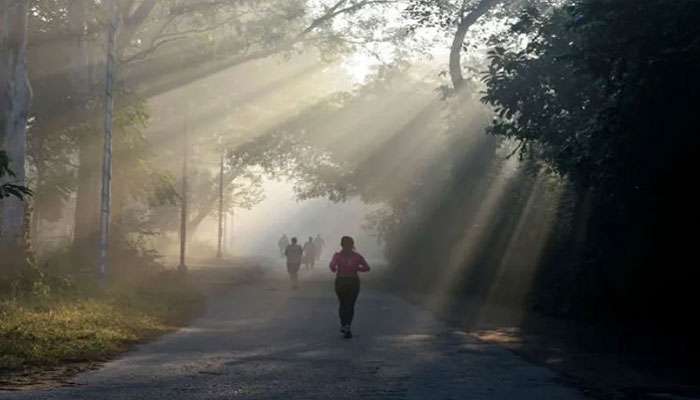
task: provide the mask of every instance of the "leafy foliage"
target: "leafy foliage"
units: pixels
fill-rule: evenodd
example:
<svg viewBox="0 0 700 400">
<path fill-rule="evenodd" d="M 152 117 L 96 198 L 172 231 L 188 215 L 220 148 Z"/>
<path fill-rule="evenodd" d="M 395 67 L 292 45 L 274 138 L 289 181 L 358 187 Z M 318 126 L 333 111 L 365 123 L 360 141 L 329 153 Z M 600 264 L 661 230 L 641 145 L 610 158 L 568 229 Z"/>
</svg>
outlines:
<svg viewBox="0 0 700 400">
<path fill-rule="evenodd" d="M 0 199 L 10 197 L 14 197 L 23 201 L 28 196 L 32 196 L 32 191 L 23 185 L 18 185 L 11 183 L 2 183 L 0 186 Z M 11 178 L 15 176 L 14 172 L 9 167 L 10 161 L 5 151 L 0 150 L 0 178 Z"/>
<path fill-rule="evenodd" d="M 682 249 L 694 246 L 684 232 L 698 220 L 696 196 L 687 194 L 686 186 L 695 179 L 695 158 L 700 146 L 700 139 L 693 131 L 700 123 L 696 110 L 699 103 L 700 77 L 696 69 L 700 56 L 700 3 L 689 0 L 629 2 L 609 0 L 579 0 L 558 4 L 532 2 L 512 25 L 509 33 L 493 39 L 497 45 L 490 54 L 490 67 L 484 77 L 486 88 L 482 99 L 495 108 L 497 115 L 489 129 L 490 134 L 519 140 L 521 157 L 539 161 L 570 181 L 576 194 L 575 230 L 586 232 L 584 256 L 576 270 L 557 275 L 575 275 L 578 281 L 591 283 L 578 291 L 564 290 L 563 297 L 577 294 L 576 304 L 597 314 L 609 309 L 606 304 L 629 318 L 649 318 L 638 311 L 639 307 L 661 311 L 664 307 L 685 305 L 690 288 L 681 276 L 687 276 Z M 645 294 L 659 285 L 658 265 L 677 265 L 676 272 L 664 273 L 663 288 L 675 288 L 673 293 L 652 301 Z M 560 245 L 563 252 L 573 253 L 574 242 Z M 671 239 L 665 232 L 679 233 Z"/>
<path fill-rule="evenodd" d="M 419 27 L 433 27 L 446 28 L 451 27 L 457 24 L 461 15 L 463 1 L 445 0 L 412 0 L 404 12 L 406 17 L 413 21 L 412 29 L 416 29 Z"/>
<path fill-rule="evenodd" d="M 494 106 L 498 116 L 490 130 L 492 134 L 513 138 L 523 142 L 522 155 L 532 155 L 544 161 L 558 172 L 580 183 L 618 192 L 650 189 L 678 156 L 677 150 L 685 151 L 697 146 L 697 140 L 683 128 L 693 126 L 695 115 L 679 105 L 697 100 L 688 90 L 699 83 L 691 65 L 700 57 L 700 44 L 696 34 L 698 3 L 694 1 L 626 3 L 607 1 L 577 1 L 574 5 L 541 11 L 534 7 L 527 8 L 512 27 L 510 37 L 526 35 L 528 44 L 520 49 L 505 37 L 490 54 L 491 64 L 484 80 L 487 85 L 483 100 Z M 667 137 L 658 142 L 659 134 Z"/>
</svg>

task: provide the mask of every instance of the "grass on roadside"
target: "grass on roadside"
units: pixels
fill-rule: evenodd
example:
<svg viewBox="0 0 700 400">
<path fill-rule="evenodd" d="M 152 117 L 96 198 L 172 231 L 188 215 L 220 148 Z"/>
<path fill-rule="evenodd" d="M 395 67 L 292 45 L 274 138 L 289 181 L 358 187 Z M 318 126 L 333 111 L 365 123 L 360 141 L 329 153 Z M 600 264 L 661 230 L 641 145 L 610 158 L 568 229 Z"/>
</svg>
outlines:
<svg viewBox="0 0 700 400">
<path fill-rule="evenodd" d="M 0 301 L 0 371 L 17 371 L 38 367 L 49 367 L 71 362 L 101 361 L 125 350 L 129 345 L 166 332 L 185 322 L 200 310 L 204 302 L 203 296 L 193 287 L 188 278 L 171 272 L 164 272 L 136 285 L 118 285 L 102 291 L 96 290 L 89 293 L 68 292 L 40 297 L 32 296 Z"/>
</svg>

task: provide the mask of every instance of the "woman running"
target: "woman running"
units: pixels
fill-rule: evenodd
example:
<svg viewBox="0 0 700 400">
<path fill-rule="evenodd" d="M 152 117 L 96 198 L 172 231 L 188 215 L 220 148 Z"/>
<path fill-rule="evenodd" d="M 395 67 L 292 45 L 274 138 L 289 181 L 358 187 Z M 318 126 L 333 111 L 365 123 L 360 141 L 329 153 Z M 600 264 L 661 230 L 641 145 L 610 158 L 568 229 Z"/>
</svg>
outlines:
<svg viewBox="0 0 700 400">
<path fill-rule="evenodd" d="M 329 266 L 331 271 L 336 273 L 335 289 L 339 302 L 339 314 L 341 326 L 341 332 L 345 338 L 352 338 L 351 325 L 354 314 L 354 308 L 360 289 L 360 283 L 358 272 L 369 272 L 370 268 L 364 257 L 355 251 L 353 238 L 344 235 L 341 240 L 341 244 L 342 250 L 334 254 Z"/>
</svg>

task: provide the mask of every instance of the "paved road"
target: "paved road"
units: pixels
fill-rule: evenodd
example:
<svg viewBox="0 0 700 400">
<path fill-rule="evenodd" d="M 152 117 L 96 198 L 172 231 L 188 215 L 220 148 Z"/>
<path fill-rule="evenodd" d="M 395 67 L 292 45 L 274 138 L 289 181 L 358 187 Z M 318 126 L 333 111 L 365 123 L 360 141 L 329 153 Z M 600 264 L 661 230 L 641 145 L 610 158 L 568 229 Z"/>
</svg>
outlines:
<svg viewBox="0 0 700 400">
<path fill-rule="evenodd" d="M 529 364 L 501 348 L 481 343 L 437 320 L 429 313 L 390 295 L 364 289 L 359 300 L 353 340 L 340 338 L 336 320 L 336 302 L 329 277 L 307 280 L 299 291 L 292 291 L 281 277 L 272 276 L 252 285 L 233 288 L 213 299 L 205 316 L 197 320 L 189 327 L 142 346 L 96 371 L 86 373 L 76 378 L 74 386 L 43 391 L 16 393 L 0 392 L 1 399 L 60 399 L 64 400 L 157 399 L 179 400 L 216 399 L 407 399 L 435 400 L 448 399 L 584 399 L 577 390 L 563 385 L 552 372 Z"/>
</svg>

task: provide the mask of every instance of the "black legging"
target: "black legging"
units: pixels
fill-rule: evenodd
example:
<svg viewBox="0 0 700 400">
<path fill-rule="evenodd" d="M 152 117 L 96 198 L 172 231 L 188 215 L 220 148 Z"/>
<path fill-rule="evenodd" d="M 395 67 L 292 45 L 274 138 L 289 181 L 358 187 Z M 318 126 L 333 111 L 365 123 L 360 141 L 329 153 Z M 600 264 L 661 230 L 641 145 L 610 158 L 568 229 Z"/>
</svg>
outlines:
<svg viewBox="0 0 700 400">
<path fill-rule="evenodd" d="M 350 325 L 352 322 L 354 314 L 354 308 L 360 289 L 360 282 L 358 277 L 337 277 L 335 283 L 335 289 L 339 302 L 339 314 L 341 325 Z"/>
</svg>

